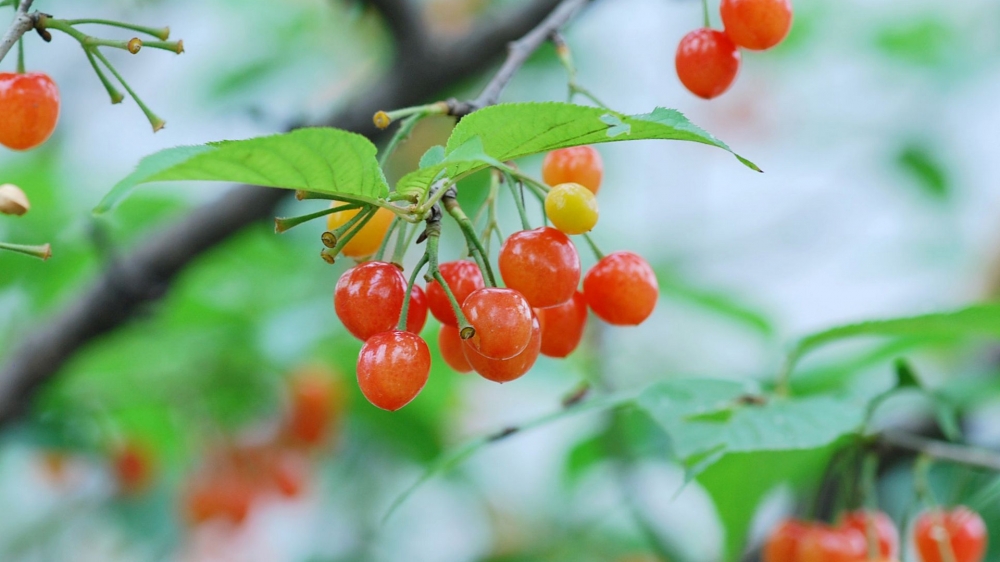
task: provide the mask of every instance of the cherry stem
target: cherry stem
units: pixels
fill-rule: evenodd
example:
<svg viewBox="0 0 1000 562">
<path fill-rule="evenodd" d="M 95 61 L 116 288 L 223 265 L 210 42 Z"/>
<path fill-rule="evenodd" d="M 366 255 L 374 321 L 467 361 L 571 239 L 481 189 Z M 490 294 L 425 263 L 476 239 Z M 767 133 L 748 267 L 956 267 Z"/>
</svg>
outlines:
<svg viewBox="0 0 1000 562">
<path fill-rule="evenodd" d="M 0 242 L 0 250 L 4 250 L 22 254 L 38 258 L 44 261 L 51 257 L 51 248 L 50 244 L 38 245 L 23 245 Z"/>
<path fill-rule="evenodd" d="M 863 503 L 866 510 L 864 511 L 865 531 L 868 555 L 870 561 L 879 558 L 879 545 L 877 529 L 875 525 L 875 519 L 873 514 L 877 508 L 877 482 L 878 456 L 870 452 L 863 461 L 861 478 L 864 498 Z"/>
<path fill-rule="evenodd" d="M 414 225 L 411 229 L 408 225 L 404 225 L 397 233 L 397 238 L 392 257 L 391 263 L 402 264 L 406 253 L 417 233 L 420 229 L 419 225 Z"/>
<path fill-rule="evenodd" d="M 382 261 L 386 249 L 394 231 L 395 231 L 401 220 L 397 217 L 392 220 L 386 233 L 383 238 L 377 251 L 373 256 L 373 261 Z"/>
<path fill-rule="evenodd" d="M 703 18 L 704 18 L 703 22 L 705 28 L 710 28 L 711 26 L 709 5 L 708 4 L 708 0 L 702 0 L 703 14 Z"/>
<path fill-rule="evenodd" d="M 384 169 L 389 157 L 394 153 L 400 143 L 404 141 L 409 137 L 416 125 L 420 120 L 429 114 L 425 112 L 420 112 L 412 115 L 403 120 L 399 128 L 386 145 L 379 156 L 379 165 Z"/>
<path fill-rule="evenodd" d="M 156 37 L 162 41 L 169 39 L 170 27 L 155 28 L 131 24 L 126 22 L 120 22 L 111 20 L 99 19 L 76 19 L 74 20 L 65 20 L 67 24 L 72 26 L 84 24 L 94 24 L 120 28 L 135 31 Z"/>
<path fill-rule="evenodd" d="M 90 50 L 86 49 L 84 51 L 92 67 L 102 84 L 105 88 L 110 98 L 111 104 L 118 104 L 124 99 L 124 95 L 119 91 L 114 86 L 101 69 Z"/>
<path fill-rule="evenodd" d="M 424 116 L 432 114 L 447 114 L 449 110 L 448 105 L 444 102 L 437 102 L 430 104 L 403 108 L 387 112 L 382 112 L 391 122 L 401 118 L 416 115 L 420 115 Z"/>
<path fill-rule="evenodd" d="M 495 278 L 489 260 L 489 255 L 485 250 L 480 240 L 475 231 L 474 225 L 461 208 L 453 195 L 448 194 L 442 199 L 442 203 L 448 213 L 457 223 L 465 236 L 470 248 L 474 247 L 477 253 L 481 256 L 481 260 L 477 259 L 476 261 L 484 275 L 484 278 L 489 287 L 497 287 Z"/>
<path fill-rule="evenodd" d="M 598 106 L 607 109 L 606 105 L 587 89 L 580 85 L 577 80 L 577 70 L 573 61 L 571 50 L 562 35 L 557 31 L 552 33 L 551 40 L 555 47 L 557 55 L 562 65 L 567 70 L 568 94 L 568 101 L 572 103 L 574 97 L 578 94 L 583 96 L 589 99 Z"/>
<path fill-rule="evenodd" d="M 523 184 L 516 183 L 511 176 L 507 176 L 505 182 L 508 186 L 512 195 L 520 217 L 523 230 L 529 230 L 532 228 L 526 212 L 523 195 Z M 518 191 L 518 185 L 522 185 L 522 189 Z"/>
<path fill-rule="evenodd" d="M 333 231 L 323 233 L 322 238 L 323 244 L 327 247 L 321 252 L 321 256 L 329 263 L 333 263 L 338 254 L 342 251 L 343 247 L 358 233 L 377 212 L 377 208 L 371 205 L 367 209 L 363 209 L 344 224 Z"/>
<path fill-rule="evenodd" d="M 597 260 L 601 260 L 605 257 L 604 253 L 600 250 L 592 238 L 589 233 L 581 235 L 584 238 Z"/>
<path fill-rule="evenodd" d="M 165 126 L 165 122 L 151 111 L 112 64 L 97 48 L 92 48 L 93 55 L 98 58 L 119 82 L 136 103 L 147 118 L 154 132 L 157 132 Z"/>
<path fill-rule="evenodd" d="M 421 270 L 430 260 L 429 256 L 426 252 L 420 259 L 414 268 L 409 279 L 408 284 L 401 311 L 400 318 L 397 324 L 398 331 L 406 331 L 407 319 L 408 313 L 413 287 Z M 428 245 L 428 253 L 431 246 Z"/>
<path fill-rule="evenodd" d="M 440 272 L 438 260 L 438 250 L 441 226 L 438 219 L 432 219 L 428 221 L 427 234 L 427 248 L 425 256 L 429 261 L 429 267 L 428 271 L 431 277 L 439 283 L 446 295 L 456 317 L 461 338 L 466 339 L 470 338 L 475 334 L 475 330 L 469 323 L 451 288 Z"/>
<path fill-rule="evenodd" d="M 294 217 L 290 217 L 286 218 L 280 217 L 275 218 L 275 233 L 282 233 L 303 223 L 334 213 L 359 208 L 359 204 L 347 204 L 325 209 L 316 212 Z"/>
</svg>

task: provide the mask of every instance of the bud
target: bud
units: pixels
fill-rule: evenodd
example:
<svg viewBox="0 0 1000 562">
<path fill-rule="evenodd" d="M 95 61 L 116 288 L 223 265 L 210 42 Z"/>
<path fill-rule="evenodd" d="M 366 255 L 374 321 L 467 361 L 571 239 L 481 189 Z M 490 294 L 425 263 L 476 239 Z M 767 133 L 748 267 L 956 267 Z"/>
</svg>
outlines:
<svg viewBox="0 0 1000 562">
<path fill-rule="evenodd" d="M 329 264 L 335 264 L 335 257 L 329 253 L 328 249 L 323 249 L 321 252 L 321 256 L 324 261 Z"/>
<path fill-rule="evenodd" d="M 321 235 L 321 240 L 324 246 L 328 248 L 335 248 L 338 241 L 336 236 L 333 232 L 327 231 Z"/>
<path fill-rule="evenodd" d="M 373 121 L 376 127 L 381 130 L 387 128 L 391 123 L 391 119 L 387 113 L 383 111 L 379 111 L 374 114 Z"/>
<path fill-rule="evenodd" d="M 138 37 L 134 37 L 127 42 L 127 50 L 132 54 L 137 54 L 141 50 L 142 46 L 142 41 Z"/>
<path fill-rule="evenodd" d="M 0 213 L 19 216 L 23 215 L 30 210 L 30 202 L 22 190 L 14 184 L 4 184 L 0 186 Z"/>
</svg>

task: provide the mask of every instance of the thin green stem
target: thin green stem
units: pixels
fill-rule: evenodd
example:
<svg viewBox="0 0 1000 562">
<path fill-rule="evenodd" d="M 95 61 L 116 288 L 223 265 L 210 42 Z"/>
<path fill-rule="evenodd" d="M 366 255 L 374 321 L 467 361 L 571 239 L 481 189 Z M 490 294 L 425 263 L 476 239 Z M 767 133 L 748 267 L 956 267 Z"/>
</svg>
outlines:
<svg viewBox="0 0 1000 562">
<path fill-rule="evenodd" d="M 131 24 L 126 22 L 120 22 L 111 20 L 99 19 L 76 19 L 74 20 L 64 20 L 67 24 L 72 26 L 84 24 L 91 24 L 102 25 L 130 30 L 146 34 L 157 38 L 165 42 L 169 37 L 170 31 L 170 27 L 155 28 Z"/>
<path fill-rule="evenodd" d="M 428 198 L 425 202 L 418 206 L 415 212 L 418 216 L 425 215 L 435 205 L 439 203 L 442 198 L 446 195 L 448 191 L 454 184 L 449 183 L 442 183 L 429 199 Z"/>
<path fill-rule="evenodd" d="M 380 167 L 384 168 L 388 159 L 394 152 L 400 143 L 408 138 L 416 125 L 422 118 L 429 114 L 421 112 L 408 117 L 402 121 L 399 128 L 386 145 L 379 156 L 379 163 Z"/>
<path fill-rule="evenodd" d="M 14 6 L 15 2 L 15 0 L 0 0 L 0 8 L 4 7 L 13 6 Z"/>
<path fill-rule="evenodd" d="M 24 74 L 26 71 L 25 65 L 24 44 L 23 36 L 18 39 L 18 48 L 17 71 L 20 74 Z"/>
<path fill-rule="evenodd" d="M 457 320 L 461 338 L 464 339 L 470 339 L 475 333 L 475 329 L 470 325 L 461 308 L 451 288 L 439 270 L 438 257 L 438 242 L 440 235 L 440 230 L 438 226 L 438 229 L 431 232 L 428 236 L 428 243 L 426 256 L 430 259 L 429 271 L 434 279 L 437 281 L 444 291 L 452 308 Z"/>
<path fill-rule="evenodd" d="M 598 260 L 603 259 L 605 255 L 601 251 L 596 244 L 592 238 L 589 233 L 582 235 L 585 240 L 590 248 L 592 252 Z"/>
<path fill-rule="evenodd" d="M 445 114 L 449 111 L 447 104 L 440 102 L 436 102 L 431 104 L 398 109 L 393 111 L 382 112 L 389 118 L 390 122 L 401 118 L 419 114 L 429 115 L 430 114 Z"/>
<path fill-rule="evenodd" d="M 382 261 L 386 248 L 387 250 L 388 243 L 397 227 L 401 221 L 397 216 L 391 222 L 376 253 L 372 256 L 374 261 Z"/>
<path fill-rule="evenodd" d="M 583 96 L 591 101 L 598 106 L 605 109 L 609 109 L 607 105 L 598 98 L 589 90 L 575 83 L 570 85 L 571 95 L 578 94 Z"/>
<path fill-rule="evenodd" d="M 404 260 L 406 252 L 410 246 L 413 238 L 420 229 L 420 225 L 413 225 L 411 229 L 409 224 L 402 226 L 397 233 L 397 238 L 392 257 L 391 263 L 402 264 Z"/>
<path fill-rule="evenodd" d="M 516 205 L 521 222 L 523 230 L 529 230 L 532 228 L 526 212 L 523 196 L 523 192 L 519 192 L 517 185 L 509 175 L 506 182 L 512 195 Z"/>
<path fill-rule="evenodd" d="M 4 250 L 22 254 L 38 258 L 46 261 L 51 255 L 51 248 L 49 244 L 39 245 L 23 245 L 0 242 L 0 250 Z"/>
<path fill-rule="evenodd" d="M 332 231 L 324 232 L 322 236 L 323 243 L 327 248 L 338 250 L 331 255 L 335 258 L 340 249 L 348 242 L 355 232 L 354 227 L 360 223 L 365 223 L 375 214 L 376 210 L 374 207 L 369 207 L 360 211 L 353 216 L 344 224 Z"/>
<path fill-rule="evenodd" d="M 399 320 L 396 327 L 400 331 L 406 331 L 408 312 L 412 294 L 413 288 L 420 271 L 430 260 L 429 255 L 425 253 L 414 268 L 408 282 L 407 288 L 402 307 Z M 430 250 L 430 245 L 427 249 Z"/>
<path fill-rule="evenodd" d="M 110 98 L 112 104 L 118 104 L 124 99 L 124 95 L 119 91 L 118 91 L 100 68 L 90 50 L 84 49 L 87 58 L 102 84 L 105 88 Z"/>
<path fill-rule="evenodd" d="M 176 41 L 144 41 L 141 46 L 171 52 L 179 55 L 184 52 L 184 46 L 183 41 L 180 40 Z"/>
<path fill-rule="evenodd" d="M 489 255 L 484 248 L 479 238 L 471 221 L 460 207 L 456 199 L 452 197 L 445 197 L 442 202 L 445 209 L 452 218 L 456 221 L 466 238 L 467 242 L 474 246 L 476 250 L 482 257 L 482 262 L 480 266 L 484 274 L 484 278 L 487 284 L 491 287 L 496 287 L 497 285 L 489 260 Z"/>
<path fill-rule="evenodd" d="M 115 77 L 137 104 L 145 115 L 150 123 L 154 132 L 162 129 L 166 123 L 152 112 L 130 86 L 105 56 L 98 49 L 93 49 L 94 56 L 96 56 Z"/>
<path fill-rule="evenodd" d="M 360 205 L 354 204 L 339 205 L 341 206 L 332 207 L 304 215 L 286 218 L 280 217 L 275 218 L 275 233 L 282 233 L 294 227 L 309 221 L 338 212 L 360 208 Z"/>
<path fill-rule="evenodd" d="M 703 14 L 703 23 L 705 28 L 710 28 L 711 26 L 709 5 L 708 4 L 708 0 L 702 0 Z"/>
</svg>

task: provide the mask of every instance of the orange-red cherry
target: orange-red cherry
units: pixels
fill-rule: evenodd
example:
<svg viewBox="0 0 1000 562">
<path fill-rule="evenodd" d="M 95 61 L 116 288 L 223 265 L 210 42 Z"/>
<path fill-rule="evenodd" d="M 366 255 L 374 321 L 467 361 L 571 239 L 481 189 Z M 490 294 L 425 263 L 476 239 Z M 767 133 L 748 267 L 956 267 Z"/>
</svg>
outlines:
<svg viewBox="0 0 1000 562">
<path fill-rule="evenodd" d="M 736 46 L 724 32 L 703 28 L 691 32 L 684 36 L 679 44 L 675 59 L 676 70 L 680 80 L 685 87 L 694 94 L 705 99 L 715 98 L 729 89 L 737 74 L 740 66 L 741 56 Z"/>
<path fill-rule="evenodd" d="M 321 444 L 328 436 L 331 422 L 336 414 L 340 397 L 333 379 L 333 374 L 324 368 L 316 366 L 303 368 L 293 376 L 289 383 L 290 397 L 290 408 L 288 422 L 288 432 L 295 441 L 307 445 L 313 446 Z"/>
<path fill-rule="evenodd" d="M 365 397 L 375 406 L 385 410 L 394 411 L 400 409 L 414 399 L 424 387 L 429 375 L 431 360 L 429 349 L 425 341 L 416 334 L 394 330 L 377 334 L 369 338 L 362 347 L 357 362 L 357 376 L 360 388 Z"/>
<path fill-rule="evenodd" d="M 588 305 L 598 317 L 612 325 L 638 325 L 648 318 L 655 308 L 659 293 L 656 277 L 648 262 L 636 254 L 629 252 L 615 252 L 604 257 L 586 274 L 583 284 L 585 297 Z"/>
<path fill-rule="evenodd" d="M 467 260 L 461 260 L 439 264 L 439 271 L 453 293 L 457 303 L 461 306 L 471 293 L 485 287 L 483 276 L 477 264 Z M 433 316 L 446 325 L 457 326 L 457 319 L 446 293 L 438 282 L 435 280 L 428 283 L 426 292 L 428 305 Z"/>
<path fill-rule="evenodd" d="M 543 308 L 559 305 L 571 299 L 579 284 L 581 275 L 580 259 L 575 247 L 567 235 L 556 229 L 548 226 L 514 233 L 506 240 L 500 250 L 498 260 L 501 275 L 507 287 L 520 292 L 532 307 Z"/>
<path fill-rule="evenodd" d="M 0 73 L 0 140 L 0 144 L 15 150 L 28 150 L 41 144 L 50 137 L 55 128 L 59 116 L 60 100 L 58 88 L 49 76 L 43 73 Z"/>
<path fill-rule="evenodd" d="M 587 318 L 587 305 L 583 293 L 577 291 L 569 301 L 557 306 L 537 310 L 541 324 L 541 354 L 551 357 L 562 358 L 567 356 L 577 348 L 583 336 Z"/>
<path fill-rule="evenodd" d="M 334 302 L 337 315 L 351 334 L 363 341 L 375 334 L 392 330 L 397 326 L 406 292 L 407 281 L 397 266 L 383 262 L 367 262 L 346 271 L 338 281 L 335 291 Z M 426 322 L 427 310 L 427 300 L 422 289 L 414 285 L 407 317 L 407 330 L 418 334 Z"/>
<path fill-rule="evenodd" d="M 981 562 L 985 556 L 987 540 L 987 529 L 981 516 L 967 507 L 961 506 L 948 511 L 938 510 L 928 511 L 919 516 L 914 526 L 914 539 L 920 560 L 924 562 L 949 562 L 949 558 L 942 555 L 942 549 L 950 549 L 953 562 Z"/>
<path fill-rule="evenodd" d="M 136 443 L 129 442 L 116 451 L 113 461 L 114 469 L 121 490 L 128 494 L 138 493 L 146 489 L 152 481 L 154 462 L 148 449 Z"/>
<path fill-rule="evenodd" d="M 763 548 L 762 557 L 763 562 L 797 562 L 797 556 L 799 545 L 803 537 L 810 529 L 809 525 L 795 519 L 787 519 L 781 523 L 774 530 L 767 539 Z"/>
<path fill-rule="evenodd" d="M 808 528 L 799 541 L 795 562 L 859 562 L 867 560 L 867 548 L 864 536 L 861 532 L 853 528 L 833 527 L 821 524 L 813 524 Z"/>
<path fill-rule="evenodd" d="M 792 25 L 793 13 L 790 0 L 721 0 L 720 11 L 726 35 L 739 47 L 752 50 L 764 50 L 776 46 L 786 37 Z"/>
<path fill-rule="evenodd" d="M 550 186 L 567 183 L 581 184 L 596 195 L 601 185 L 603 174 L 603 162 L 599 152 L 594 148 L 586 145 L 559 149 L 549 152 L 544 158 L 542 168 L 543 181 Z"/>
<path fill-rule="evenodd" d="M 459 331 L 457 327 L 444 324 L 440 327 L 438 342 L 441 355 L 448 366 L 459 373 L 468 373 L 473 370 L 465 356 L 464 349 L 465 347 L 461 339 Z"/>
<path fill-rule="evenodd" d="M 865 536 L 867 546 L 870 536 L 876 541 L 878 556 L 885 559 L 897 559 L 899 551 L 899 533 L 893 521 L 885 513 L 880 511 L 858 510 L 845 515 L 842 521 L 841 526 L 858 530 Z M 870 550 L 866 546 L 866 551 Z"/>
<path fill-rule="evenodd" d="M 506 359 L 490 359 L 469 346 L 465 346 L 464 350 L 466 358 L 476 373 L 489 380 L 500 383 L 508 382 L 519 378 L 528 372 L 537 360 L 540 351 L 542 338 L 540 324 L 537 317 L 533 317 L 531 335 L 528 345 L 519 353 L 513 357 Z"/>
<path fill-rule="evenodd" d="M 484 288 L 471 293 L 462 306 L 463 313 L 475 331 L 474 337 L 464 340 L 464 345 L 470 346 L 484 356 L 494 359 L 508 359 L 517 355 L 527 347 L 531 338 L 534 314 L 525 297 L 515 290 L 507 288 Z"/>
</svg>

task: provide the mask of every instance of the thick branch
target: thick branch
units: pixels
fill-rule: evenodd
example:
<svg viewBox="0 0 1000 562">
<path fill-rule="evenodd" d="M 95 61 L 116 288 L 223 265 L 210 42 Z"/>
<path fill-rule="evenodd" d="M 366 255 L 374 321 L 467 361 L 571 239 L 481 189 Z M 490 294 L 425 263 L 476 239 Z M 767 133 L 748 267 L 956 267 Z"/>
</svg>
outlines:
<svg viewBox="0 0 1000 562">
<path fill-rule="evenodd" d="M 889 431 L 882 434 L 879 439 L 879 445 L 886 449 L 900 449 L 928 456 L 935 459 L 960 464 L 971 467 L 1000 472 L 1000 455 L 995 452 L 983 449 L 949 443 L 926 438 L 915 434 L 897 431 Z"/>
<path fill-rule="evenodd" d="M 41 329 L 28 335 L 0 371 L 0 425 L 10 422 L 26 412 L 37 389 L 57 373 L 78 350 L 91 341 L 125 324 L 163 296 L 176 276 L 195 259 L 255 222 L 273 219 L 275 206 L 287 195 L 283 190 L 246 186 L 232 191 L 217 201 L 195 210 L 183 219 L 154 235 L 130 254 L 112 263 L 88 290 Z M 585 0 L 537 0 L 508 17 L 498 18 L 459 41 L 446 46 L 431 46 L 417 57 L 400 63 L 376 84 L 371 86 L 344 112 L 329 120 L 326 124 L 374 137 L 378 134 L 370 118 L 377 110 L 418 104 L 479 71 L 492 60 L 501 55 L 508 42 L 529 32 L 558 6 L 561 14 L 567 3 L 577 9 Z"/>
<path fill-rule="evenodd" d="M 0 62 L 4 58 L 22 36 L 35 27 L 36 16 L 27 14 L 34 0 L 22 0 L 22 1 L 13 21 L 8 29 L 0 40 Z"/>
</svg>

